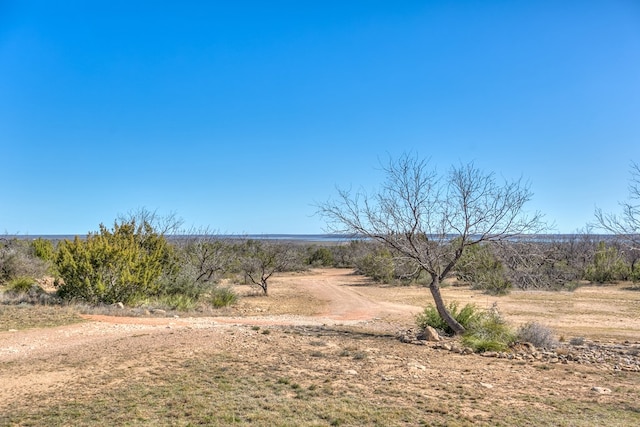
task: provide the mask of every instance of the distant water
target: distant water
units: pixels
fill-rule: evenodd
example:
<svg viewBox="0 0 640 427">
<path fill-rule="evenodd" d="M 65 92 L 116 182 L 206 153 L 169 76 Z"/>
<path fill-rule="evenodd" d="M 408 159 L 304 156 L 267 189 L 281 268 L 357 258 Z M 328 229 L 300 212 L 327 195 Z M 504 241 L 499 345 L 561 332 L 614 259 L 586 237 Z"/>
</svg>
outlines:
<svg viewBox="0 0 640 427">
<path fill-rule="evenodd" d="M 231 240 L 238 239 L 268 240 L 298 242 L 319 243 L 347 242 L 354 240 L 367 240 L 363 236 L 340 234 L 238 234 L 236 235 L 213 235 L 212 237 Z M 511 241 L 532 242 L 546 243 L 553 242 L 564 242 L 586 238 L 592 241 L 609 241 L 617 239 L 615 235 L 592 234 L 591 235 L 569 234 L 537 234 L 533 235 L 524 235 L 510 238 Z M 23 240 L 33 240 L 40 238 L 53 241 L 68 240 L 73 240 L 76 235 L 0 235 L 0 238 L 15 238 Z M 199 237 L 196 235 L 171 235 L 167 238 L 178 240 L 193 237 Z M 78 235 L 82 239 L 87 235 Z M 452 234 L 451 238 L 456 238 Z"/>
<path fill-rule="evenodd" d="M 341 242 L 355 240 L 359 238 L 353 235 L 335 234 L 239 234 L 237 235 L 216 235 L 212 236 L 222 239 L 241 239 L 264 240 L 292 241 L 293 242 Z M 40 238 L 53 241 L 68 240 L 73 240 L 76 235 L 0 235 L 0 238 L 4 237 L 10 239 L 15 238 L 25 240 L 34 240 Z M 167 238 L 176 240 L 192 237 L 198 237 L 198 235 L 172 235 Z M 84 239 L 86 235 L 77 235 L 77 236 Z"/>
</svg>

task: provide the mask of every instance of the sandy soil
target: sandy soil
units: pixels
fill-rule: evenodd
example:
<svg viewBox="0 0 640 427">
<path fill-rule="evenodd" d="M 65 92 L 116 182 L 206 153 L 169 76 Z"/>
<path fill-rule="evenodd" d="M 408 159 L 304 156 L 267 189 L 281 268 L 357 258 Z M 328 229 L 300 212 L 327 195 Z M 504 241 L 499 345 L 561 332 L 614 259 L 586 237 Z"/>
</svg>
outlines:
<svg viewBox="0 0 640 427">
<path fill-rule="evenodd" d="M 428 290 L 423 288 L 372 286 L 367 280 L 344 269 L 322 269 L 303 274 L 282 275 L 272 280 L 269 297 L 247 296 L 229 315 L 216 317 L 136 317 L 86 316 L 87 322 L 62 327 L 0 332 L 0 413 L 31 398 L 54 399 L 58 391 L 72 387 L 94 394 L 118 381 L 134 379 L 155 370 L 167 369 L 177 360 L 198 353 L 222 348 L 229 352 L 242 352 L 244 357 L 257 363 L 267 354 L 277 357 L 280 364 L 295 363 L 298 373 L 317 361 L 299 358 L 300 349 L 313 344 L 311 334 L 292 335 L 285 332 L 287 328 L 315 332 L 327 347 L 345 348 L 349 346 L 349 337 L 335 332 L 346 326 L 372 335 L 357 345 L 370 356 L 358 369 L 360 380 L 403 378 L 403 388 L 421 390 L 427 377 L 438 377 L 439 372 L 449 372 L 449 380 L 485 390 L 491 388 L 491 398 L 513 400 L 514 392 L 567 393 L 577 396 L 589 396 L 593 386 L 613 386 L 612 379 L 598 374 L 612 367 L 582 366 L 545 370 L 543 375 L 531 366 L 473 355 L 452 354 L 432 347 L 403 344 L 393 338 L 393 334 L 413 326 L 413 318 L 430 300 Z M 446 300 L 471 301 L 484 308 L 496 303 L 507 319 L 517 324 L 533 320 L 543 321 L 566 337 L 585 336 L 590 339 L 640 344 L 640 292 L 632 292 L 619 287 L 585 287 L 573 293 L 514 293 L 507 297 L 490 297 L 465 288 L 445 288 L 444 293 Z M 274 327 L 274 333 L 267 335 L 259 334 L 252 326 Z M 345 360 L 345 365 L 336 369 L 351 370 L 350 361 Z M 238 290 L 246 294 L 247 287 Z"/>
</svg>

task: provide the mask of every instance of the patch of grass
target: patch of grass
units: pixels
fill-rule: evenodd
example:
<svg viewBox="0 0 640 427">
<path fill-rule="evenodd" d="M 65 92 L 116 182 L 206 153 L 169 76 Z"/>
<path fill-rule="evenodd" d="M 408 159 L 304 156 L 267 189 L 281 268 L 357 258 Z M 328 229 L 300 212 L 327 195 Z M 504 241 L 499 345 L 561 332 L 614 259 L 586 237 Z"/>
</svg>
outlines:
<svg viewBox="0 0 640 427">
<path fill-rule="evenodd" d="M 212 290 L 211 294 L 206 298 L 206 302 L 210 304 L 213 308 L 221 308 L 229 306 L 238 303 L 238 295 L 229 287 L 219 287 Z"/>
<path fill-rule="evenodd" d="M 18 294 L 24 293 L 25 294 L 41 294 L 45 292 L 35 279 L 28 277 L 19 277 L 10 280 L 6 285 L 5 291 Z"/>
<path fill-rule="evenodd" d="M 194 310 L 198 303 L 197 299 L 187 295 L 181 294 L 172 294 L 170 295 L 163 295 L 156 298 L 150 301 L 146 304 L 154 307 L 169 310 L 183 311 L 184 312 Z"/>
<path fill-rule="evenodd" d="M 65 306 L 48 306 L 22 304 L 18 305 L 0 305 L 0 332 L 14 329 L 16 330 L 34 328 L 53 327 L 82 322 L 83 320 L 74 308 Z"/>
</svg>

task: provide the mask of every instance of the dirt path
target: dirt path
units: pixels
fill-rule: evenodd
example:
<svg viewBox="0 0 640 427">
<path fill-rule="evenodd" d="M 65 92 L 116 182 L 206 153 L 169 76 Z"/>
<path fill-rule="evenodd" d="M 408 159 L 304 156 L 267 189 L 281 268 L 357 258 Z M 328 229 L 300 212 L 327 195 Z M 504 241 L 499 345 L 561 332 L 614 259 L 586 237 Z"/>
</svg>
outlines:
<svg viewBox="0 0 640 427">
<path fill-rule="evenodd" d="M 371 283 L 368 279 L 353 274 L 350 270 L 340 269 L 322 269 L 313 271 L 314 275 L 295 277 L 284 277 L 280 279 L 283 283 L 296 284 L 302 291 L 312 294 L 316 299 L 327 302 L 326 308 L 314 317 L 318 319 L 328 319 L 336 321 L 348 321 L 369 320 L 391 316 L 399 316 L 403 317 L 410 316 L 422 309 L 415 305 L 400 304 L 375 299 L 358 290 L 358 287 L 367 285 Z"/>
<path fill-rule="evenodd" d="M 45 393 L 54 390 L 62 384 L 72 384 L 82 378 L 98 376 L 122 367 L 118 360 L 129 358 L 129 364 L 143 370 L 145 364 L 153 364 L 132 342 L 140 342 L 143 336 L 147 342 L 152 337 L 153 344 L 147 344 L 147 350 L 152 351 L 149 346 L 170 347 L 177 332 L 224 330 L 237 325 L 271 325 L 316 326 L 330 324 L 351 324 L 391 316 L 410 316 L 420 307 L 376 301 L 360 292 L 357 287 L 366 284 L 366 280 L 343 269 L 313 270 L 309 275 L 277 277 L 275 286 L 286 289 L 295 286 L 295 292 L 311 294 L 313 300 L 319 301 L 317 313 L 311 316 L 281 315 L 176 318 L 172 317 L 150 318 L 89 315 L 84 316 L 89 322 L 59 327 L 5 332 L 0 333 L 0 408 L 11 402 L 35 393 Z M 74 365 L 73 369 L 59 370 L 61 360 L 66 364 Z M 123 348 L 123 342 L 129 343 Z"/>
</svg>

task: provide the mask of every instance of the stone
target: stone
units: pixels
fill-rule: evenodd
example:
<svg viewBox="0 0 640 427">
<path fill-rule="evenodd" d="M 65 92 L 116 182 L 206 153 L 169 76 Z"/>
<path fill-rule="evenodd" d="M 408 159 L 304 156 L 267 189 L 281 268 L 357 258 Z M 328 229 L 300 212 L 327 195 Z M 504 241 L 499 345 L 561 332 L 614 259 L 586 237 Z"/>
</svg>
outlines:
<svg viewBox="0 0 640 427">
<path fill-rule="evenodd" d="M 346 370 L 345 373 L 349 375 L 356 375 L 358 374 L 356 370 L 350 369 L 348 370 Z"/>
<path fill-rule="evenodd" d="M 592 387 L 591 391 L 592 391 L 599 394 L 611 394 L 612 392 L 610 389 L 602 387 Z"/>
<path fill-rule="evenodd" d="M 482 353 L 481 352 L 481 356 L 486 357 L 498 357 L 498 353 L 494 351 L 487 351 Z"/>
<path fill-rule="evenodd" d="M 492 389 L 494 386 L 492 384 L 486 383 L 482 383 L 481 381 L 480 386 L 481 386 L 488 389 Z"/>
<path fill-rule="evenodd" d="M 420 339 L 432 342 L 438 342 L 441 340 L 440 336 L 436 330 L 432 327 L 430 326 L 426 326 L 425 330 L 417 337 Z"/>
</svg>

